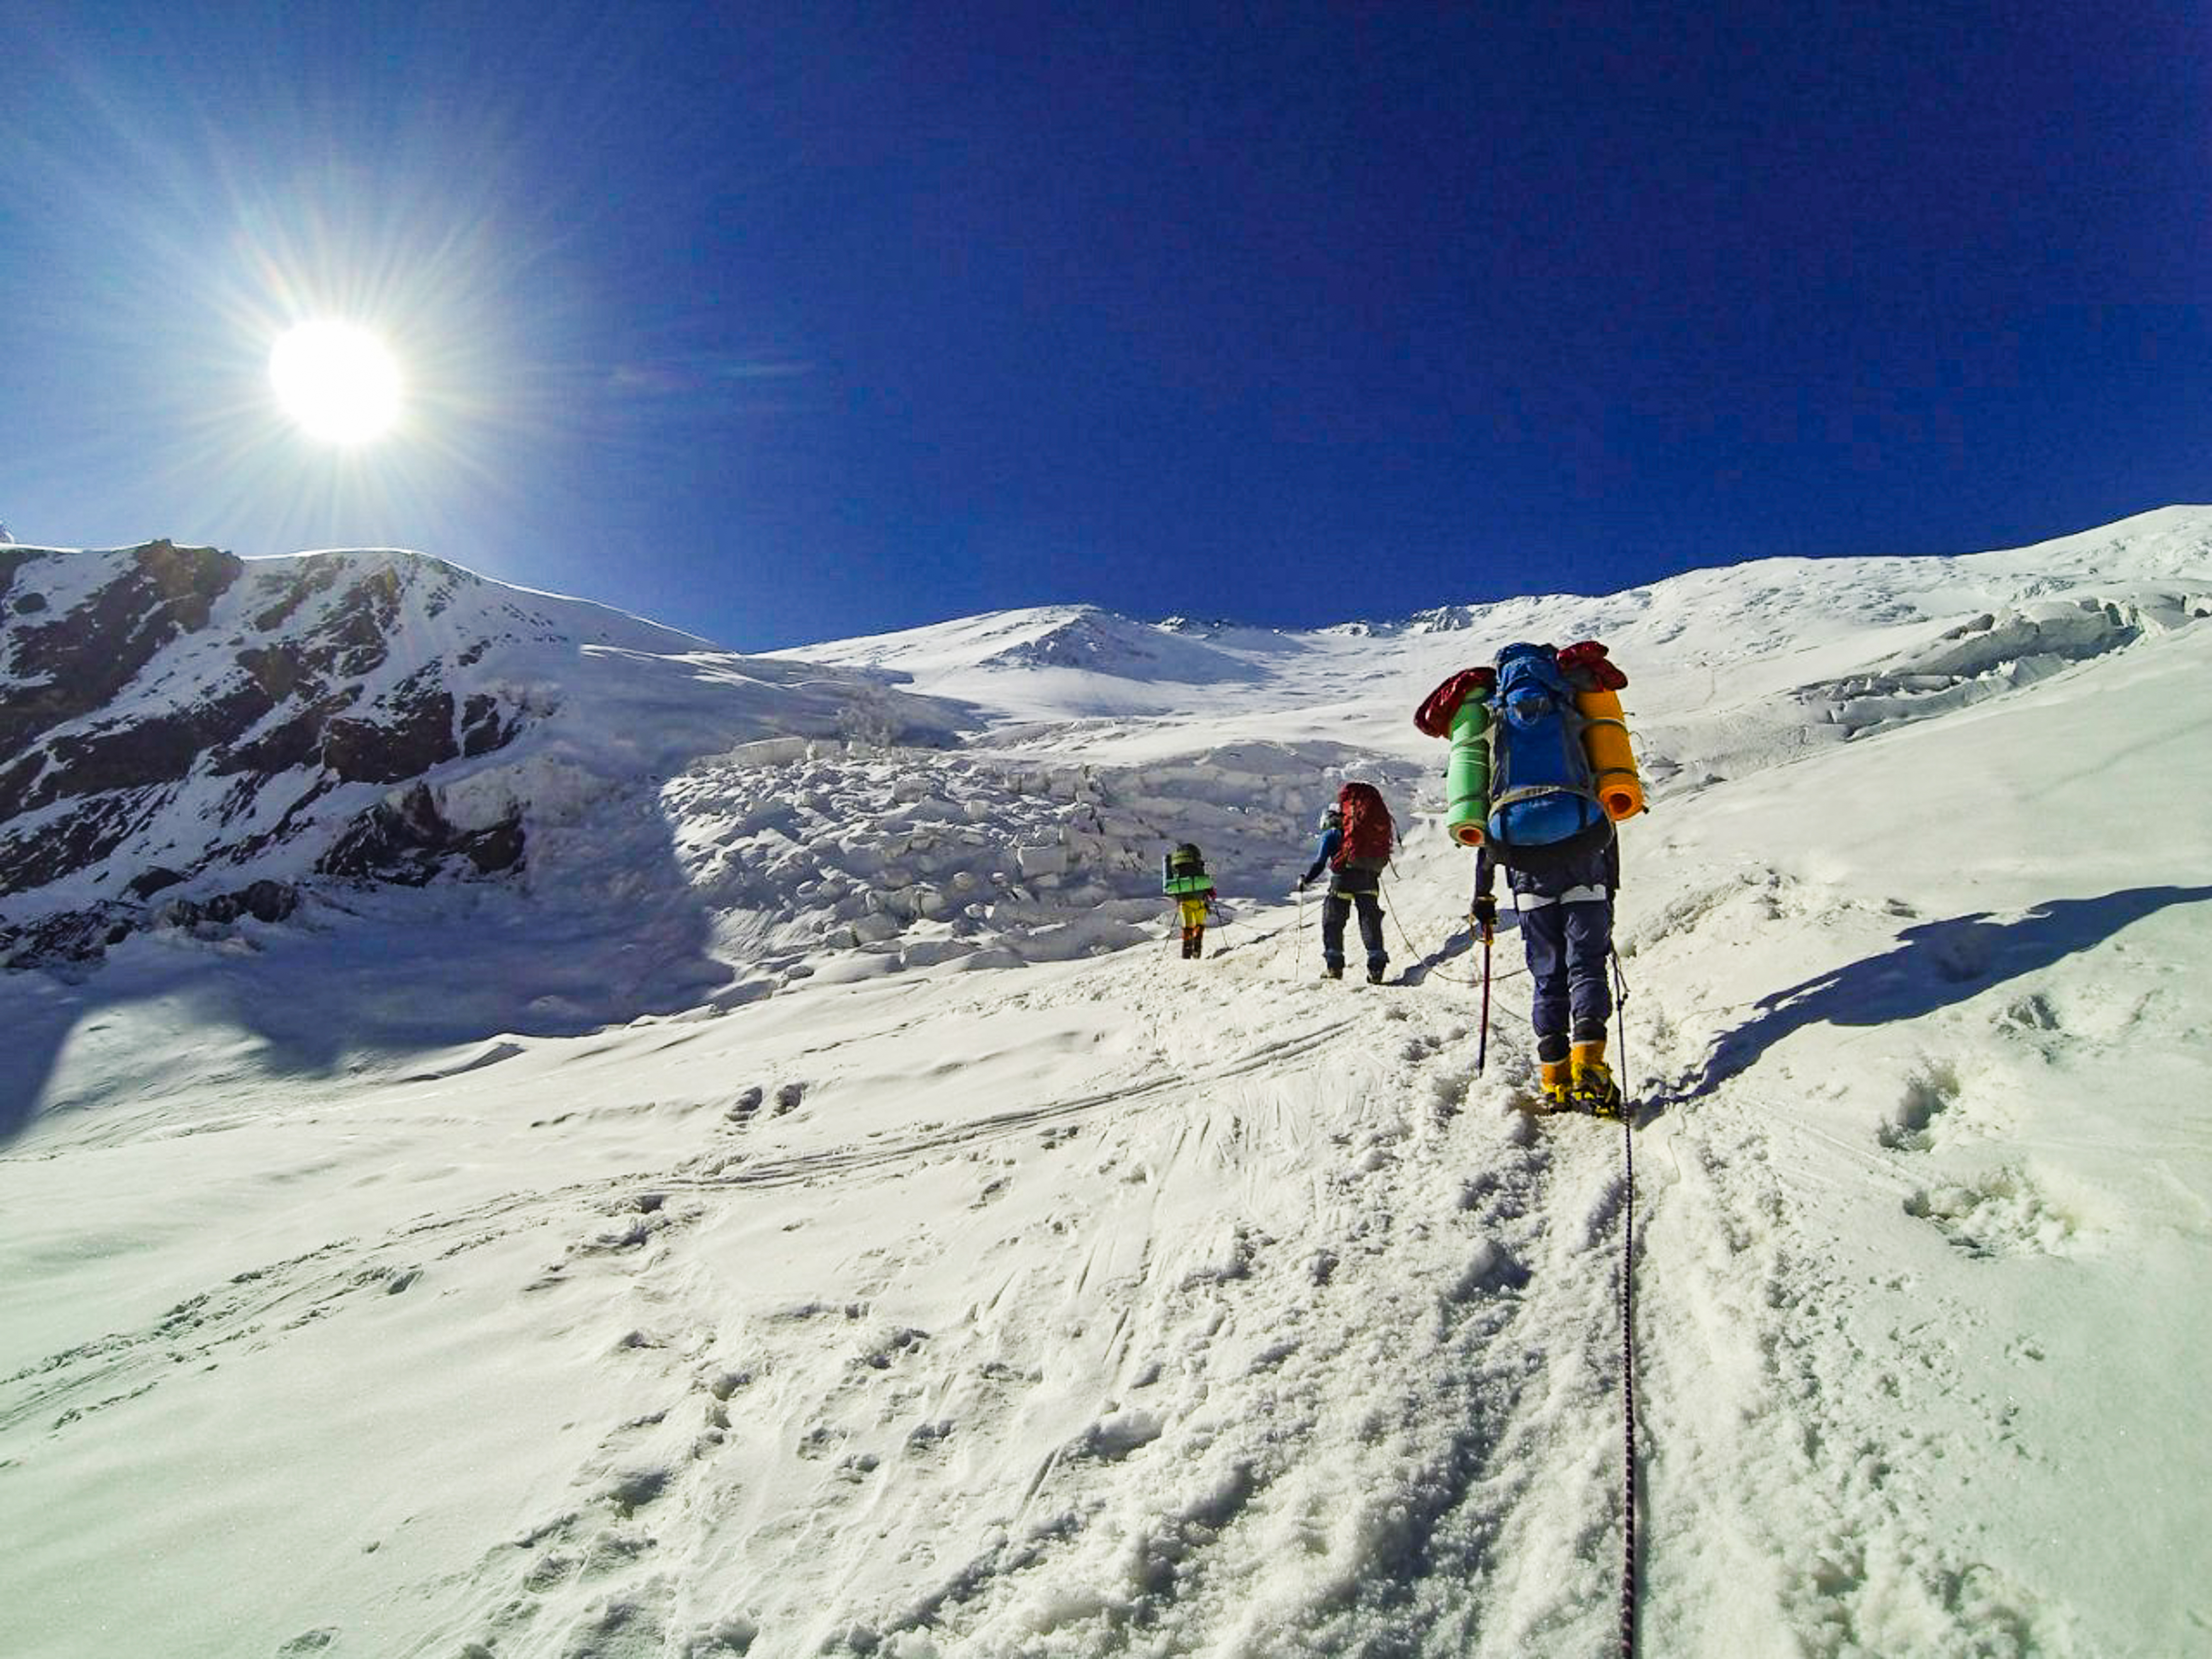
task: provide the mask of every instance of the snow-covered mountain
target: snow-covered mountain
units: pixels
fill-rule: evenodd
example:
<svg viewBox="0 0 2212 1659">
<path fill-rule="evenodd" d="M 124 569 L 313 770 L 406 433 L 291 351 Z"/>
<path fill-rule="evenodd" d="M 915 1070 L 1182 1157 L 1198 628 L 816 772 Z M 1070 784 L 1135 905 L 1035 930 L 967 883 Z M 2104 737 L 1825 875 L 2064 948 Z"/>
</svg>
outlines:
<svg viewBox="0 0 2212 1659">
<path fill-rule="evenodd" d="M 0 562 L 0 947 L 23 957 L 89 955 L 137 925 L 287 916 L 313 877 L 419 884 L 445 872 L 489 874 L 521 864 L 532 828 L 619 787 L 666 775 L 701 755 L 775 735 L 836 736 L 863 713 L 885 736 L 943 739 L 948 714 L 827 671 L 730 655 L 694 638 L 591 605 L 506 587 L 440 561 L 400 551 L 335 552 L 255 561 L 161 542 L 107 552 L 11 547 Z"/>
<path fill-rule="evenodd" d="M 2180 1654 L 2212 1625 L 2197 1559 L 2212 1512 L 2193 1396 L 2209 1356 L 2193 1314 L 2212 1268 L 2212 1117 L 2203 1089 L 2212 870 L 2212 508 L 2176 507 L 2043 546 L 1957 558 L 1759 562 L 1603 597 L 1544 596 L 1300 634 L 1030 610 L 747 660 L 602 609 L 506 589 L 415 556 L 8 551 L 0 779 L 9 927 L 96 916 L 105 957 L 1 974 L 0 1497 L 11 1648 L 29 1655 L 581 1655 L 1613 1654 L 1625 1547 L 1623 1261 L 1632 1261 L 1638 1629 L 1645 1652 L 1842 1655 Z M 1440 832 L 1443 751 L 1409 721 L 1430 687 L 1511 638 L 1598 636 L 1623 665 L 1653 811 L 1626 829 L 1618 1051 L 1643 1108 L 1636 1131 L 1526 1115 L 1526 981 L 1504 936 L 1481 1069 L 1481 956 L 1462 926 L 1470 857 Z M 1407 835 L 1386 891 L 1395 983 L 1373 989 L 1317 981 L 1312 909 L 1290 896 L 1319 809 L 1346 775 L 1378 781 Z M 1185 837 L 1205 846 L 1231 911 L 1196 963 L 1164 951 L 1158 855 Z M 415 815 L 420 844 L 345 863 L 378 814 Z M 209 906 L 258 880 L 293 896 L 274 920 Z"/>
</svg>

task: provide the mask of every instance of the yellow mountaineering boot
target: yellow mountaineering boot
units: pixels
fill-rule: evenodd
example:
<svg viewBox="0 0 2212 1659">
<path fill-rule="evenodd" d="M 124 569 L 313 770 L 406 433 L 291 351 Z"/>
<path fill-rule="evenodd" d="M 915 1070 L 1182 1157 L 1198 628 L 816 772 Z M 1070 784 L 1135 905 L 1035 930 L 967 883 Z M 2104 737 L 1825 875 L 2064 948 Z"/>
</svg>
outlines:
<svg viewBox="0 0 2212 1659">
<path fill-rule="evenodd" d="M 1573 1104 L 1598 1116 L 1620 1117 L 1622 1109 L 1621 1093 L 1604 1059 L 1605 1042 L 1601 1041 L 1574 1043 L 1571 1056 L 1571 1078 L 1567 1091 Z"/>
<path fill-rule="evenodd" d="M 1564 1059 L 1556 1060 L 1544 1060 L 1540 1063 L 1539 1080 L 1542 1103 L 1547 1111 L 1565 1109 L 1570 1103 L 1571 1069 L 1569 1060 Z"/>
</svg>

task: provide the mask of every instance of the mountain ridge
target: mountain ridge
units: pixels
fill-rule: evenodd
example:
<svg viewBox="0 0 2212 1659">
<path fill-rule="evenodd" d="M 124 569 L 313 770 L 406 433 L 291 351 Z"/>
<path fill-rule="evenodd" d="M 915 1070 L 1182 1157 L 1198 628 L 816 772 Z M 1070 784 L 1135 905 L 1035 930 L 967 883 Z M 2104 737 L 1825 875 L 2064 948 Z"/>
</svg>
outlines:
<svg viewBox="0 0 2212 1659">
<path fill-rule="evenodd" d="M 1137 621 L 1089 605 L 1031 606 L 750 659 L 609 607 L 507 586 L 449 562 L 399 550 L 340 550 L 258 561 L 165 543 L 93 551 L 10 547 L 0 559 L 0 960 L 88 959 L 137 928 L 276 921 L 322 889 L 480 879 L 522 871 L 531 842 L 605 796 L 659 789 L 713 755 L 751 748 L 746 764 L 792 767 L 813 743 L 836 751 L 916 743 L 1042 766 L 1064 804 L 1092 793 L 1098 825 L 1054 824 L 992 788 L 997 814 L 1025 828 L 990 858 L 934 875 L 1018 885 L 1042 876 L 1047 842 L 1088 859 L 1104 884 L 1074 882 L 1061 909 L 1139 903 L 1152 839 L 1177 820 L 1279 868 L 1297 857 L 1297 824 L 1281 787 L 1264 820 L 1221 810 L 1247 786 L 1211 787 L 1203 757 L 1235 780 L 1273 766 L 1287 779 L 1361 774 L 1419 798 L 1431 757 L 1373 689 L 1388 683 L 1407 708 L 1460 662 L 1468 637 L 1604 635 L 1635 674 L 1629 702 L 1656 798 L 2010 691 L 2212 611 L 2212 509 L 2171 507 L 2036 547 L 1935 560 L 1763 561 L 1725 573 L 1694 571 L 1613 596 L 1540 595 L 1311 632 Z M 847 897 L 775 921 L 834 934 L 860 921 L 842 885 L 896 858 L 863 857 L 829 886 Z M 1346 711 L 1335 745 L 1280 742 L 1280 726 L 1334 706 Z M 831 794 L 878 819 L 862 764 L 821 774 Z M 909 927 L 927 906 L 964 915 L 948 891 L 904 901 Z M 830 819 L 805 844 L 861 846 Z M 998 949 L 994 929 L 976 928 L 974 949 Z"/>
</svg>

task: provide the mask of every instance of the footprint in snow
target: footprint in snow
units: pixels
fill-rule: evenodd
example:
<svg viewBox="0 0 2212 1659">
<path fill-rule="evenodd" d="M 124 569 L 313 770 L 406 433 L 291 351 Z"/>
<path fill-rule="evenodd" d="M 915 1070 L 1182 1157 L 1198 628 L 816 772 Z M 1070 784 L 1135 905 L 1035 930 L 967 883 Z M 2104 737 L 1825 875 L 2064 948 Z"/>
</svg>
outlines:
<svg viewBox="0 0 2212 1659">
<path fill-rule="evenodd" d="M 1878 1133 L 1879 1144 L 1893 1152 L 1928 1152 L 1937 1144 L 1935 1125 L 1958 1106 L 1962 1091 L 1956 1068 L 1947 1062 L 1933 1062 L 1908 1080 L 1904 1095 Z"/>
<path fill-rule="evenodd" d="M 1934 1225 L 1954 1247 L 1978 1261 L 2025 1255 L 2060 1255 L 2069 1254 L 2079 1229 L 2078 1220 L 2051 1199 L 2021 1168 L 2003 1165 L 1966 1181 L 1941 1183 L 1917 1190 L 1905 1200 L 1905 1213 Z"/>
</svg>

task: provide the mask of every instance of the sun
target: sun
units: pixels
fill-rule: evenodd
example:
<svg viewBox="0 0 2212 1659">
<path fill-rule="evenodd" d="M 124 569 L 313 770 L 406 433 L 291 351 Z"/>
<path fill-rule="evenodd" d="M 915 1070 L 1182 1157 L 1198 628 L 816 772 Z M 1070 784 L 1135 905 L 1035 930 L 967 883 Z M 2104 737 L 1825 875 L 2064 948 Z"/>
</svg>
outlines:
<svg viewBox="0 0 2212 1659">
<path fill-rule="evenodd" d="M 282 406 L 311 436 L 335 444 L 353 445 L 375 439 L 390 429 L 399 411 L 401 386 L 397 364 L 379 337 L 364 329 L 342 321 L 313 321 L 295 326 L 276 341 L 270 359 L 270 375 Z"/>
</svg>

